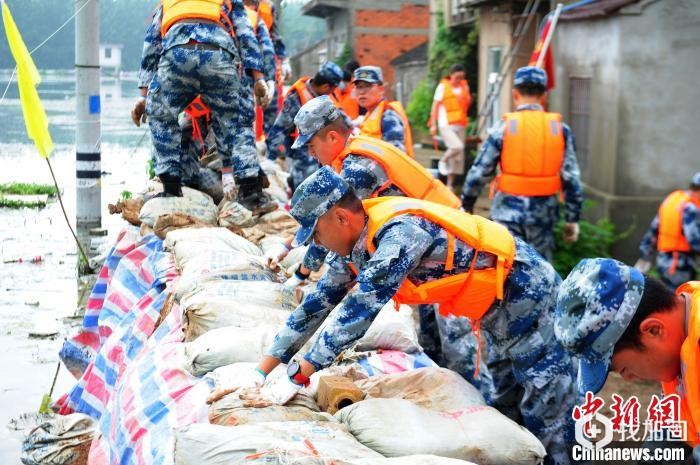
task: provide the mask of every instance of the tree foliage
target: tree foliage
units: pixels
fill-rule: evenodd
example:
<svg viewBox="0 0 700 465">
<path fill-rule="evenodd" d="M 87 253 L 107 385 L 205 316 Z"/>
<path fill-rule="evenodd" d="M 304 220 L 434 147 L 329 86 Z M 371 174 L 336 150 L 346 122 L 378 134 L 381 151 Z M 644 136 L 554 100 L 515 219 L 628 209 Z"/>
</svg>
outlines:
<svg viewBox="0 0 700 465">
<path fill-rule="evenodd" d="M 302 7 L 305 2 L 287 0 L 283 2 L 280 17 L 280 28 L 289 56 L 292 56 L 309 47 L 324 38 L 326 29 L 326 25 L 323 19 L 302 15 Z"/>
</svg>

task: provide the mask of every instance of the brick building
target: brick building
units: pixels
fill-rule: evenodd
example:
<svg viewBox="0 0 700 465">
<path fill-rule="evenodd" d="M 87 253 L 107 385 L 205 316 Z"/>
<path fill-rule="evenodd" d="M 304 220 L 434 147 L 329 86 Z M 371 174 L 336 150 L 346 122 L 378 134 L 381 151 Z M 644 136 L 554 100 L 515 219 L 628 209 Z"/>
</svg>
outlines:
<svg viewBox="0 0 700 465">
<path fill-rule="evenodd" d="M 296 61 L 300 70 L 312 69 L 323 59 L 333 59 L 341 55 L 346 44 L 352 49 L 355 58 L 363 65 L 377 65 L 383 68 L 388 92 L 394 88 L 394 68 L 390 61 L 428 41 L 430 23 L 429 0 L 309 0 L 302 9 L 304 14 L 325 19 L 327 26 L 325 41 L 313 48 L 313 52 L 298 56 Z"/>
</svg>

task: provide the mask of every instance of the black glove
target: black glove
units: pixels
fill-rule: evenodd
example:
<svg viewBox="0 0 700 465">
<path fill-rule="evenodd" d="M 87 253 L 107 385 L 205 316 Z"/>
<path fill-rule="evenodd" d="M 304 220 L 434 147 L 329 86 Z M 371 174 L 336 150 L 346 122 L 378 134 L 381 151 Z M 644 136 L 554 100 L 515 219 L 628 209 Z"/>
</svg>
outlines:
<svg viewBox="0 0 700 465">
<path fill-rule="evenodd" d="M 476 204 L 477 197 L 473 196 L 465 196 L 463 195 L 461 199 L 462 199 L 462 207 L 464 211 L 473 214 L 474 208 L 475 202 Z"/>
</svg>

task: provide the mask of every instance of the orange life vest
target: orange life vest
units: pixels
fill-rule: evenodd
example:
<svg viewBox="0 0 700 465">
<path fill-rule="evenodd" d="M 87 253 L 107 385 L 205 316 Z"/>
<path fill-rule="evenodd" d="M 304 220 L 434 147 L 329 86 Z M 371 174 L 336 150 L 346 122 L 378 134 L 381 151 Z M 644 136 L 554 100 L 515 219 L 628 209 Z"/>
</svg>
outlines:
<svg viewBox="0 0 700 465">
<path fill-rule="evenodd" d="M 259 19 L 259 13 L 253 7 L 246 5 L 245 4 L 245 8 L 247 16 L 253 30 L 254 34 L 258 35 L 257 34 L 257 31 Z"/>
<path fill-rule="evenodd" d="M 271 30 L 272 26 L 274 22 L 274 16 L 272 11 L 272 7 L 269 0 L 260 0 L 257 12 L 265 24 L 268 30 Z"/>
<path fill-rule="evenodd" d="M 444 91 L 442 103 L 447 115 L 448 124 L 453 125 L 457 125 L 468 126 L 468 120 L 467 114 L 471 98 L 469 92 L 469 88 L 466 81 L 461 81 L 460 85 L 461 93 L 458 94 L 454 92 L 449 79 L 446 78 L 441 81 Z"/>
<path fill-rule="evenodd" d="M 690 245 L 683 234 L 682 221 L 683 212 L 687 204 L 691 203 L 700 208 L 700 200 L 695 199 L 683 190 L 677 190 L 668 195 L 661 205 L 658 212 L 659 220 L 659 228 L 657 246 L 658 251 L 663 252 L 687 252 L 691 251 Z"/>
<path fill-rule="evenodd" d="M 205 136 L 200 127 L 198 119 L 204 116 L 207 124 L 210 124 L 211 112 L 204 102 L 199 94 L 188 106 L 184 111 L 190 117 L 192 124 L 192 138 L 200 141 L 203 150 L 202 155 L 203 157 L 206 153 Z"/>
<path fill-rule="evenodd" d="M 406 279 L 393 299 L 399 304 L 424 304 L 435 303 L 440 304 L 440 312 L 444 315 L 450 314 L 469 318 L 478 322 L 496 300 L 502 300 L 504 295 L 504 284 L 512 267 L 515 256 L 515 242 L 512 236 L 504 226 L 478 216 L 469 214 L 456 209 L 426 201 L 404 197 L 381 197 L 362 201 L 368 220 L 367 248 L 371 255 L 376 249 L 374 239 L 380 228 L 397 215 L 410 214 L 425 218 L 446 230 L 448 234 L 447 254 L 445 268 L 448 273 L 453 267 L 455 239 L 463 241 L 475 250 L 474 258 L 480 253 L 490 253 L 497 257 L 497 267 L 479 270 L 475 269 L 476 259 L 472 259 L 472 268 L 466 272 L 416 285 Z"/>
<path fill-rule="evenodd" d="M 495 189 L 511 195 L 534 196 L 544 196 L 553 195 L 561 191 L 560 170 L 564 160 L 565 144 L 560 114 L 527 110 L 504 114 L 505 125 L 500 162 L 500 172 L 495 181 Z"/>
<path fill-rule="evenodd" d="M 693 447 L 700 445 L 700 436 L 699 432 L 700 422 L 700 287 L 700 281 L 693 281 L 682 285 L 677 289 L 676 294 L 686 293 L 690 294 L 690 310 L 686 318 L 688 334 L 681 347 L 681 369 L 680 380 L 662 383 L 664 395 L 677 394 L 681 397 L 681 420 L 687 421 L 687 443 Z"/>
<path fill-rule="evenodd" d="M 334 91 L 335 99 L 340 102 L 340 107 L 350 119 L 354 120 L 359 116 L 360 108 L 357 99 L 353 94 L 354 85 L 351 82 L 343 91 L 338 86 Z"/>
<path fill-rule="evenodd" d="M 169 29 L 176 23 L 182 20 L 190 19 L 194 20 L 198 19 L 213 22 L 218 24 L 225 29 L 232 35 L 234 35 L 234 27 L 226 17 L 221 14 L 222 5 L 226 4 L 231 9 L 230 0 L 162 0 L 162 15 L 161 36 L 164 37 Z"/>
<path fill-rule="evenodd" d="M 411 129 L 404 109 L 401 103 L 397 101 L 390 101 L 382 100 L 373 111 L 367 113 L 359 126 L 360 134 L 366 136 L 382 140 L 382 132 L 381 123 L 383 114 L 388 106 L 399 115 L 404 127 L 404 145 L 407 153 L 412 159 L 414 156 Z"/>
<path fill-rule="evenodd" d="M 301 105 L 302 106 L 310 100 L 316 97 L 315 96 L 308 87 L 307 83 L 310 79 L 310 77 L 306 76 L 299 79 L 293 84 L 289 87 L 285 95 L 285 100 L 292 92 L 296 92 L 299 97 Z"/>
<path fill-rule="evenodd" d="M 458 209 L 461 205 L 461 200 L 440 181 L 433 178 L 431 174 L 417 162 L 392 145 L 381 140 L 364 136 L 358 136 L 353 138 L 342 152 L 332 161 L 332 168 L 339 174 L 342 170 L 343 162 L 348 155 L 354 155 L 366 157 L 378 163 L 385 171 L 389 179 L 386 184 L 373 193 L 372 197 L 377 197 L 391 185 L 396 185 L 407 197 L 426 200 Z"/>
</svg>

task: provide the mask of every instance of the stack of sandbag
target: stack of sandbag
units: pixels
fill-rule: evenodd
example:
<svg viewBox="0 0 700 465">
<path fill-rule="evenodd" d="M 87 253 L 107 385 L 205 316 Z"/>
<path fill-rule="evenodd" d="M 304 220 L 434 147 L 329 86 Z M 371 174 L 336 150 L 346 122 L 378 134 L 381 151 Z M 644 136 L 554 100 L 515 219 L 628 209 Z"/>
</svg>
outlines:
<svg viewBox="0 0 700 465">
<path fill-rule="evenodd" d="M 260 158 L 260 165 L 267 176 L 270 183 L 269 187 L 264 190 L 274 199 L 281 204 L 285 204 L 289 199 L 288 190 L 289 192 L 289 187 L 287 181 L 289 177 L 289 173 L 282 169 L 279 164 L 266 158 Z"/>
<path fill-rule="evenodd" d="M 206 250 L 217 252 L 223 251 L 240 252 L 250 255 L 262 256 L 262 251 L 255 245 L 225 228 L 214 227 L 210 228 L 187 229 L 172 231 L 167 235 L 163 245 L 165 250 L 174 253 L 177 265 L 181 270 L 185 265 L 188 260 L 201 256 Z"/>
<path fill-rule="evenodd" d="M 546 453 L 540 441 L 526 429 L 509 419 L 493 408 L 485 405 L 478 391 L 457 375 L 445 369 L 427 369 L 367 379 L 356 383 L 366 394 L 366 399 L 340 410 L 336 416 L 361 443 L 387 457 L 400 457 L 421 454 L 426 454 L 472 461 L 484 465 L 511 464 L 534 465 L 541 462 Z"/>
<path fill-rule="evenodd" d="M 209 224 L 213 226 L 217 224 L 218 209 L 210 196 L 202 192 L 185 187 L 182 188 L 183 197 L 156 197 L 146 201 L 140 211 L 139 220 L 148 227 L 153 228 L 159 216 L 169 214 L 178 213 L 193 217 L 202 222 Z"/>
</svg>

